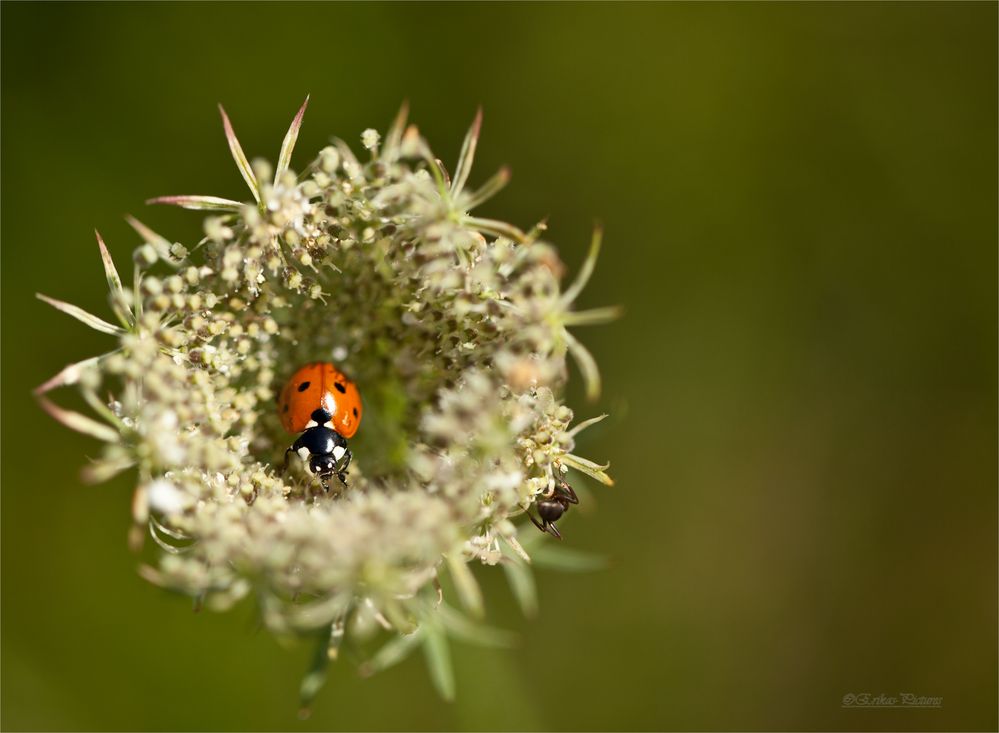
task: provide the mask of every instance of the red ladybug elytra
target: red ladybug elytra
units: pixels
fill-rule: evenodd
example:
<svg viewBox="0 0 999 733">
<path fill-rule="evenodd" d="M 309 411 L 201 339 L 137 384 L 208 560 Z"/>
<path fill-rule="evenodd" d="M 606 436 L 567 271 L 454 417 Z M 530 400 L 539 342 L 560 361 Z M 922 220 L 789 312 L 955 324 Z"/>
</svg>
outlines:
<svg viewBox="0 0 999 733">
<path fill-rule="evenodd" d="M 278 407 L 282 425 L 291 433 L 302 433 L 285 454 L 284 467 L 287 468 L 290 455 L 304 449 L 308 450 L 310 470 L 318 476 L 324 489 L 329 490 L 327 481 L 334 473 L 345 483 L 346 470 L 352 457 L 346 443 L 357 431 L 362 415 L 361 397 L 357 386 L 333 364 L 328 362 L 313 362 L 302 367 L 291 377 L 282 390 L 278 400 Z"/>
</svg>

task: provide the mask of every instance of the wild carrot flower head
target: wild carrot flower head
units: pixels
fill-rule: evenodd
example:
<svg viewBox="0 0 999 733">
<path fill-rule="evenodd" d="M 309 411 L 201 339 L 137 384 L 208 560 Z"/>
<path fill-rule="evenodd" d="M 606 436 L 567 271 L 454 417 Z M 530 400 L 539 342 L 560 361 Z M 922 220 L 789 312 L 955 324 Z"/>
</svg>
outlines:
<svg viewBox="0 0 999 733">
<path fill-rule="evenodd" d="M 345 634 L 360 638 L 380 626 L 396 635 L 363 666 L 369 672 L 393 662 L 408 648 L 423 645 L 441 691 L 450 693 L 445 635 L 495 637 L 440 600 L 438 575 L 446 571 L 466 611 L 479 616 L 484 602 L 467 563 L 505 564 L 523 590 L 528 553 L 518 538 L 518 519 L 554 493 L 572 470 L 609 485 L 606 467 L 574 454 L 575 435 L 600 417 L 573 425 L 573 412 L 561 402 L 568 353 L 576 359 L 592 396 L 600 389 L 595 361 L 567 327 L 610 320 L 614 310 L 573 311 L 572 303 L 591 275 L 600 244 L 599 230 L 581 272 L 567 289 L 560 288 L 563 266 L 539 224 L 529 232 L 470 213 L 508 182 L 504 169 L 476 189 L 468 185 L 482 118 L 477 115 L 450 176 L 402 110 L 384 137 L 372 129 L 362 133 L 363 159 L 341 140 L 323 149 L 298 176 L 289 167 L 305 108 L 303 103 L 284 140 L 276 165 L 247 160 L 223 110 L 225 137 L 253 199 L 245 203 L 211 196 L 169 196 L 151 201 L 207 212 L 203 239 L 190 247 L 171 242 L 130 217 L 143 242 L 134 252 L 134 281 L 127 289 L 98 235 L 115 324 L 50 297 L 43 300 L 117 341 L 107 353 L 70 366 L 37 389 L 42 406 L 59 422 L 103 441 L 103 453 L 83 470 L 95 482 L 135 469 L 133 545 L 148 534 L 155 543 L 156 560 L 140 568 L 145 579 L 190 596 L 210 608 L 226 609 L 247 595 L 257 600 L 264 624 L 275 633 L 323 631 L 324 654 L 302 689 L 306 699 L 316 692 L 325 659 L 332 658 Z M 279 468 L 293 438 L 281 428 L 274 402 L 285 381 L 302 363 L 332 360 L 361 387 L 365 419 L 352 443 L 350 482 L 326 492 L 297 460 L 285 474 Z M 59 408 L 45 396 L 54 386 L 76 385 L 94 416 Z"/>
</svg>

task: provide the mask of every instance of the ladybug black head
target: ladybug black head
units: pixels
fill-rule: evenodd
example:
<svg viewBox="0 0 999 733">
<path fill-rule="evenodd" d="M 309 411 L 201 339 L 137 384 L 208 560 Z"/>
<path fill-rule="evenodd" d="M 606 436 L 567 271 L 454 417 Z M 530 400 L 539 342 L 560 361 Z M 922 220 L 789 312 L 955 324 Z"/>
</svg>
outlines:
<svg viewBox="0 0 999 733">
<path fill-rule="evenodd" d="M 336 462 L 333 455 L 312 455 L 310 459 L 310 470 L 315 474 L 321 476 L 327 476 L 333 473 L 335 468 Z"/>
</svg>

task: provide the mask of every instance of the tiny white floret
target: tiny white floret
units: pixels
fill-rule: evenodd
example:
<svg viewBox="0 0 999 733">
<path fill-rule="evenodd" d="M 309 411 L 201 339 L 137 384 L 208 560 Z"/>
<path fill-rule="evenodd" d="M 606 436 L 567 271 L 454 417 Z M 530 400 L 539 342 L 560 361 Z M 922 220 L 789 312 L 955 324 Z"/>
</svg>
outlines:
<svg viewBox="0 0 999 733">
<path fill-rule="evenodd" d="M 169 515 L 179 514 L 190 504 L 189 497 L 174 484 L 166 479 L 157 479 L 148 486 L 148 494 L 149 504 L 152 509 L 160 514 Z"/>
</svg>

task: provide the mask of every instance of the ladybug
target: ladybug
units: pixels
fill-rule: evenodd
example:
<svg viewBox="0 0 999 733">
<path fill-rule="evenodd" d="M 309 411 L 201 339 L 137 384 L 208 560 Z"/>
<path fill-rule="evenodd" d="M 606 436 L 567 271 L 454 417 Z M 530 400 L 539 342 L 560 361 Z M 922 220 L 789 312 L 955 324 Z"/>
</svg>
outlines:
<svg viewBox="0 0 999 733">
<path fill-rule="evenodd" d="M 293 374 L 280 393 L 278 400 L 279 415 L 283 426 L 289 433 L 302 433 L 285 453 L 284 470 L 288 465 L 290 454 L 307 451 L 310 470 L 319 477 L 324 490 L 329 490 L 328 480 L 335 473 L 343 484 L 352 456 L 346 441 L 356 433 L 362 417 L 362 407 L 360 393 L 356 385 L 331 362 L 314 362 L 305 365 Z"/>
</svg>

